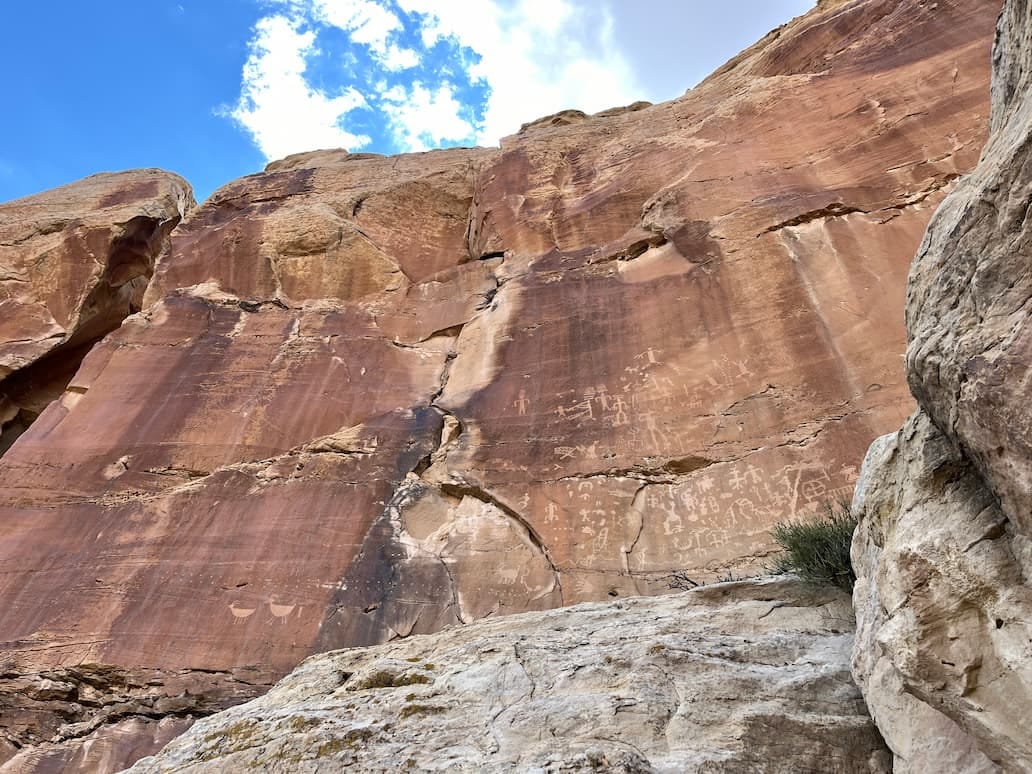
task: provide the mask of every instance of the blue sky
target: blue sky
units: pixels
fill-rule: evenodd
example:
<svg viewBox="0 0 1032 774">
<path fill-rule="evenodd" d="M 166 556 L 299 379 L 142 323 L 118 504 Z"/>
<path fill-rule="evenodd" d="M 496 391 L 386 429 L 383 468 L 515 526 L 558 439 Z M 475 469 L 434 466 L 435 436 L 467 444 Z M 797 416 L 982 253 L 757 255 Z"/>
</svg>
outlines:
<svg viewBox="0 0 1032 774">
<path fill-rule="evenodd" d="M 0 55 L 5 111 L 0 127 L 0 201 L 27 195 L 101 171 L 157 166 L 177 172 L 192 182 L 199 201 L 228 180 L 260 170 L 268 160 L 321 146 L 388 154 L 450 145 L 493 144 L 528 120 L 568 107 L 594 111 L 643 99 L 658 101 L 674 98 L 770 29 L 813 6 L 813 0 L 487 0 L 106 0 L 100 4 L 68 0 L 48 3 L 11 1 L 0 15 Z"/>
</svg>

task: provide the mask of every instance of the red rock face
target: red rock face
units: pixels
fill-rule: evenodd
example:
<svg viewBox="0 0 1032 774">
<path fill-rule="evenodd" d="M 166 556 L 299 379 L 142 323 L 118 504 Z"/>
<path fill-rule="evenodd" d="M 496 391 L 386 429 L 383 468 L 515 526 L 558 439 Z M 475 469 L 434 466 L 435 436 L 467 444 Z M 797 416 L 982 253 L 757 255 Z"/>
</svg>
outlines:
<svg viewBox="0 0 1032 774">
<path fill-rule="evenodd" d="M 59 189 L 0 205 L 0 454 L 61 393 L 91 345 L 119 325 L 126 316 L 138 309 L 156 260 L 168 247 L 168 235 L 195 203 L 189 186 L 180 177 L 156 169 L 97 175 Z"/>
<path fill-rule="evenodd" d="M 391 158 L 328 151 L 293 157 L 223 188 L 176 229 L 137 314 L 91 351 L 67 389 L 0 463 L 0 662 L 7 673 L 23 673 L 87 662 L 153 669 L 226 670 L 253 664 L 261 682 L 274 679 L 314 650 L 375 642 L 492 615 L 665 589 L 673 569 L 701 581 L 762 565 L 772 523 L 849 494 L 863 452 L 874 437 L 897 426 L 913 407 L 903 377 L 903 297 L 907 267 L 932 212 L 954 179 L 976 163 L 988 112 L 989 48 L 998 5 L 980 2 L 857 2 L 823 5 L 758 44 L 679 100 L 588 117 L 572 112 L 533 123 L 496 150 L 459 149 Z"/>
</svg>

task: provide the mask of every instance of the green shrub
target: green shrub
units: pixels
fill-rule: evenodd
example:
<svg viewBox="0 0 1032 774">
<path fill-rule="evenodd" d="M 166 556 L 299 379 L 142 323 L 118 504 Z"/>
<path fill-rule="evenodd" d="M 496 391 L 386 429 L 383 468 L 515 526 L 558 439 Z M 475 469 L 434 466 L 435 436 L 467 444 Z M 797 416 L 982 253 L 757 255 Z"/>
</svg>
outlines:
<svg viewBox="0 0 1032 774">
<path fill-rule="evenodd" d="M 777 574 L 794 573 L 808 584 L 821 586 L 833 585 L 851 593 L 856 577 L 850 561 L 850 544 L 858 521 L 851 515 L 848 503 L 827 504 L 823 513 L 805 521 L 779 523 L 772 529 L 772 537 L 784 551 L 774 559 L 769 571 Z"/>
</svg>

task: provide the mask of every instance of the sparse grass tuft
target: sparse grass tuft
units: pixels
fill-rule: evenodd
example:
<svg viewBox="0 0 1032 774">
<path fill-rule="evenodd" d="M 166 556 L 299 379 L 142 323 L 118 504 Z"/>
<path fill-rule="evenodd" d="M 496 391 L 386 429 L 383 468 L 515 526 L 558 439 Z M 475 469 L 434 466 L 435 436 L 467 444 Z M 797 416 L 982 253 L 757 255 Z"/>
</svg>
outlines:
<svg viewBox="0 0 1032 774">
<path fill-rule="evenodd" d="M 399 715 L 402 719 L 414 715 L 436 714 L 444 712 L 444 707 L 434 705 L 418 704 L 408 704 L 400 710 Z"/>
<path fill-rule="evenodd" d="M 401 675 L 385 670 L 381 670 L 369 676 L 357 686 L 355 690 L 364 690 L 380 688 L 392 688 L 418 684 L 429 684 L 431 679 L 421 673 Z"/>
<path fill-rule="evenodd" d="M 817 586 L 834 585 L 850 593 L 857 578 L 850 562 L 850 547 L 857 520 L 851 515 L 848 503 L 834 503 L 826 506 L 825 511 L 817 516 L 805 521 L 779 523 L 772 529 L 772 537 L 783 550 L 770 567 L 770 571 L 777 574 L 794 573 L 806 583 Z"/>
</svg>

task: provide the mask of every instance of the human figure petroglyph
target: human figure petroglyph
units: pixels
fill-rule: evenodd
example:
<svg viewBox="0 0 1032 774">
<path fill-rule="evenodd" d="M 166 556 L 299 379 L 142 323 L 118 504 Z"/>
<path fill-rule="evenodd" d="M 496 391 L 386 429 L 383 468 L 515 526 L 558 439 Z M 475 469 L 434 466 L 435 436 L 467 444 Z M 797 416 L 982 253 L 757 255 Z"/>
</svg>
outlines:
<svg viewBox="0 0 1032 774">
<path fill-rule="evenodd" d="M 726 353 L 718 360 L 710 361 L 715 373 L 706 374 L 706 380 L 712 388 L 728 388 L 740 381 L 755 375 L 748 367 L 749 359 L 733 360 Z"/>
<path fill-rule="evenodd" d="M 527 413 L 527 409 L 530 404 L 530 401 L 527 397 L 525 389 L 521 389 L 517 399 L 513 404 L 518 410 L 519 416 L 525 416 Z"/>
<path fill-rule="evenodd" d="M 665 439 L 663 431 L 658 427 L 656 415 L 652 411 L 647 411 L 636 415 L 637 420 L 644 423 L 645 430 L 649 433 L 654 447 L 660 447 L 662 443 Z"/>
<path fill-rule="evenodd" d="M 559 510 L 554 502 L 549 502 L 546 508 L 546 514 L 545 519 L 546 523 L 552 523 L 558 520 L 559 516 Z"/>
<path fill-rule="evenodd" d="M 642 548 L 636 549 L 636 568 L 639 570 L 645 570 L 649 565 L 649 560 L 648 558 L 649 550 L 646 546 Z"/>
<path fill-rule="evenodd" d="M 689 488 L 684 488 L 678 493 L 677 497 L 681 504 L 685 517 L 690 522 L 697 522 L 699 519 L 699 515 L 697 512 L 697 501 L 693 492 Z"/>
<path fill-rule="evenodd" d="M 627 412 L 627 405 L 621 397 L 617 396 L 612 403 L 612 408 L 615 413 L 613 420 L 613 426 L 624 426 L 630 424 L 630 421 Z"/>
<path fill-rule="evenodd" d="M 711 530 L 707 536 L 707 542 L 709 547 L 714 548 L 718 548 L 726 546 L 730 541 L 730 537 L 727 530 Z"/>
<path fill-rule="evenodd" d="M 752 465 L 748 465 L 744 467 L 737 466 L 732 469 L 729 479 L 729 485 L 735 491 L 741 491 L 743 487 L 750 484 L 755 485 L 763 482 L 763 476 L 761 471 Z"/>
</svg>

